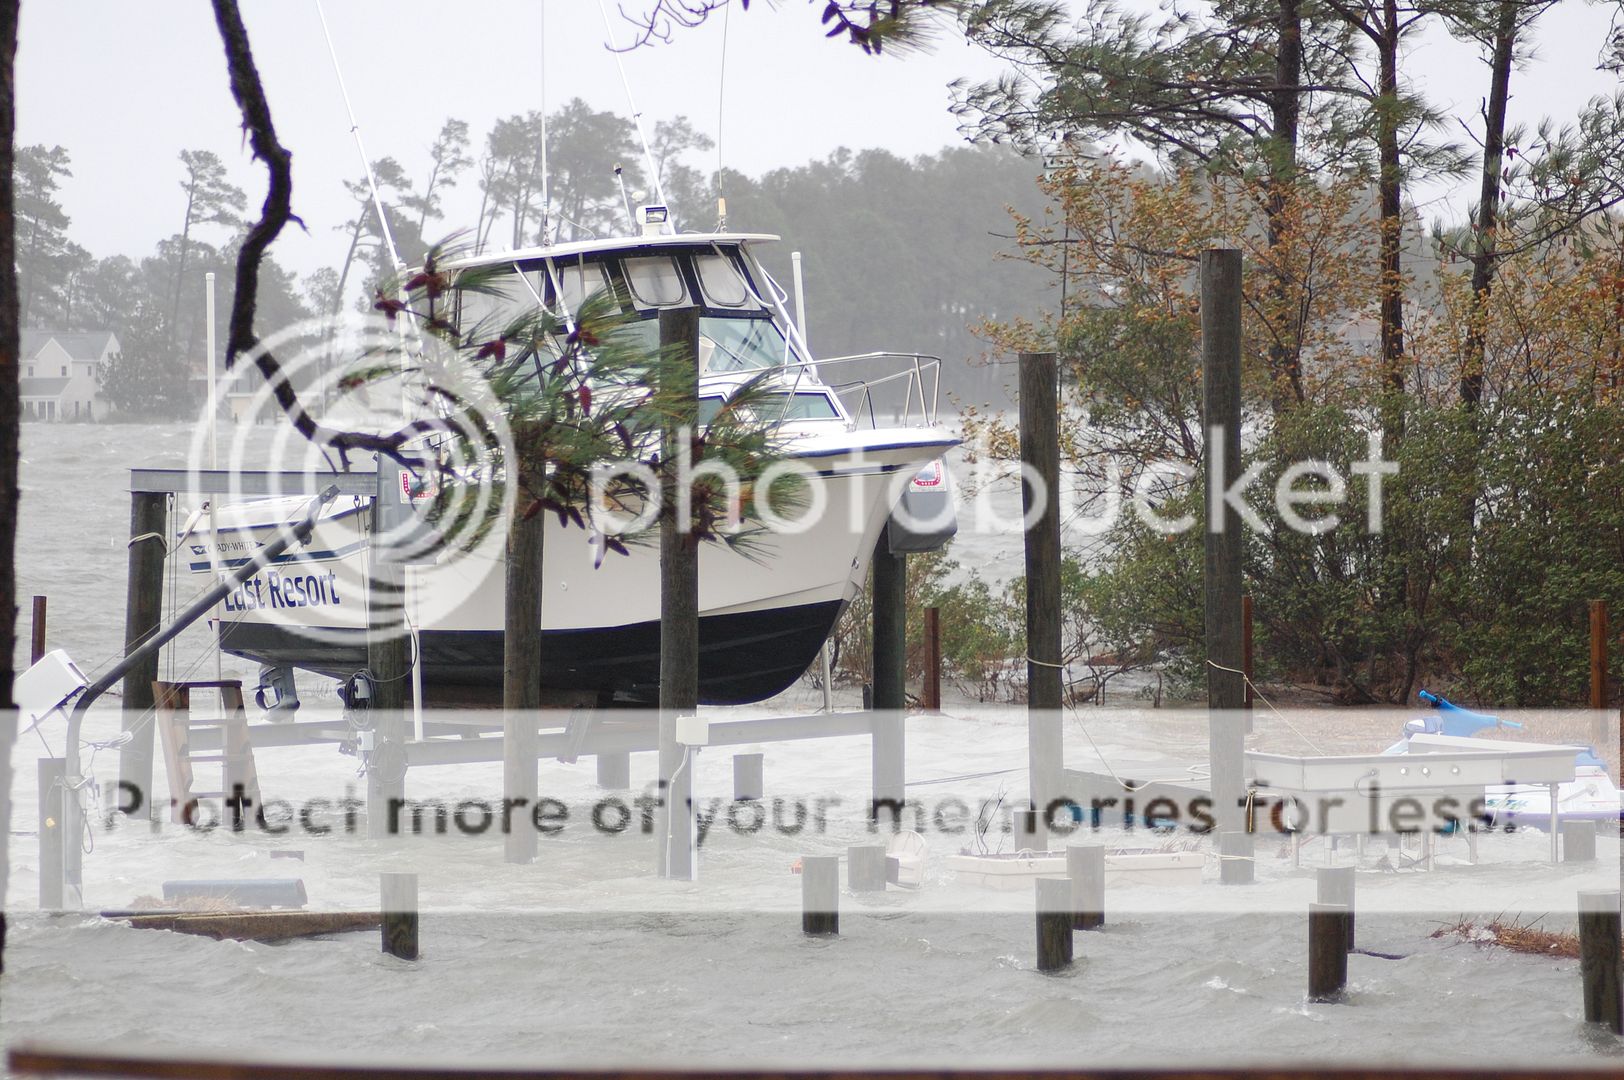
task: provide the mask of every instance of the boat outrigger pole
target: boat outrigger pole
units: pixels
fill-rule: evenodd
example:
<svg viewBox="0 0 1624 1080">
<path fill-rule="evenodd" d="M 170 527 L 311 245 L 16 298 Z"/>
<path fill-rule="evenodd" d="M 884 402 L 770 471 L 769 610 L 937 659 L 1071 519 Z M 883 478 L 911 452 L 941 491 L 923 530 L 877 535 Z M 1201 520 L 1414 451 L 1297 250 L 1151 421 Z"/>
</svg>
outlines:
<svg viewBox="0 0 1624 1080">
<path fill-rule="evenodd" d="M 63 803 L 63 847 L 62 868 L 66 897 L 71 887 L 74 903 L 82 905 L 82 826 L 78 791 L 85 783 L 80 774 L 80 732 L 84 718 L 93 704 L 127 672 L 156 653 L 198 619 L 214 610 L 231 592 L 294 546 L 308 541 L 322 509 L 338 495 L 338 487 L 330 485 L 313 498 L 301 520 L 281 527 L 269 542 L 244 563 L 196 599 L 169 624 L 162 627 L 95 680 L 80 694 L 68 719 L 66 736 L 64 782 L 67 789 Z"/>
</svg>

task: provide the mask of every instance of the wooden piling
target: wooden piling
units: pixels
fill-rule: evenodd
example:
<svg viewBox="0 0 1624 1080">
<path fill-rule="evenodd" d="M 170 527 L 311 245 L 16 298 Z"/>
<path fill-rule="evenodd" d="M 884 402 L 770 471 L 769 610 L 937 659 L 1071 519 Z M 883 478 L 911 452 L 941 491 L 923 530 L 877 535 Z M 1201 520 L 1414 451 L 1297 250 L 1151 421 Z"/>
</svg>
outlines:
<svg viewBox="0 0 1624 1080">
<path fill-rule="evenodd" d="M 663 799 L 660 816 L 662 842 L 657 845 L 660 876 L 685 880 L 693 878 L 695 869 L 689 824 L 692 813 L 692 775 L 682 764 L 690 754 L 676 740 L 676 722 L 679 716 L 695 715 L 698 704 L 699 628 L 698 545 L 690 518 L 679 517 L 679 510 L 691 510 L 689 492 L 680 493 L 674 470 L 664 478 L 660 533 L 661 601 L 660 613 L 659 770 Z M 667 357 L 661 377 L 677 380 L 674 387 L 666 388 L 672 412 L 662 433 L 662 459 L 669 471 L 688 454 L 687 443 L 698 420 L 699 311 L 695 307 L 661 309 L 659 316 L 660 347 Z"/>
<path fill-rule="evenodd" d="M 885 890 L 887 882 L 886 848 L 878 845 L 849 846 L 847 853 L 848 877 L 848 888 L 853 892 L 880 892 Z"/>
<path fill-rule="evenodd" d="M 1071 965 L 1074 956 L 1072 882 L 1067 879 L 1040 878 L 1035 881 L 1037 970 L 1046 973 L 1063 970 Z"/>
<path fill-rule="evenodd" d="M 538 848 L 538 835 L 527 808 L 533 806 L 539 794 L 537 742 L 541 697 L 543 561 L 546 513 L 528 513 L 529 493 L 540 490 L 545 479 L 545 463 L 521 460 L 509 466 L 519 483 L 518 503 L 508 527 L 504 587 L 503 683 L 503 777 L 505 805 L 520 809 L 505 816 L 504 860 L 517 865 L 534 861 Z M 534 437 L 522 428 L 515 431 L 517 445 L 528 445 Z"/>
<path fill-rule="evenodd" d="M 1060 538 L 1058 358 L 1054 352 L 1019 354 L 1019 437 L 1023 476 L 1023 513 L 1031 523 L 1025 532 L 1026 635 L 1029 759 L 1029 794 L 1043 833 L 1035 847 L 1047 848 L 1046 807 L 1062 793 L 1063 748 L 1061 707 L 1063 686 L 1060 581 L 1062 553 Z"/>
<path fill-rule="evenodd" d="M 41 911 L 59 911 L 63 909 L 64 889 L 63 861 L 65 832 L 63 819 L 65 759 L 52 757 L 37 759 L 39 856 L 38 904 Z"/>
<path fill-rule="evenodd" d="M 597 786 L 613 790 L 625 790 L 630 788 L 631 754 L 626 752 L 607 752 L 596 755 L 596 768 Z"/>
<path fill-rule="evenodd" d="M 839 860 L 837 856 L 803 856 L 802 861 L 802 930 L 805 935 L 837 935 L 839 931 Z"/>
<path fill-rule="evenodd" d="M 47 596 L 35 594 L 32 598 L 30 646 L 30 665 L 37 663 L 44 655 L 46 651 L 47 619 Z"/>
<path fill-rule="evenodd" d="M 125 653 L 131 652 L 159 629 L 162 610 L 167 494 L 154 492 L 131 492 L 130 539 L 127 554 Z M 141 793 L 141 816 L 154 817 L 157 812 L 153 786 L 153 725 L 148 722 L 155 703 L 153 685 L 159 675 L 159 658 L 156 653 L 129 670 L 122 679 L 121 726 L 131 737 L 119 749 L 119 780 Z"/>
<path fill-rule="evenodd" d="M 1596 823 L 1588 820 L 1565 820 L 1560 823 L 1562 858 L 1562 862 L 1593 862 L 1596 858 Z"/>
<path fill-rule="evenodd" d="M 750 753 L 748 754 L 734 754 L 733 761 L 734 801 L 752 801 L 762 799 L 764 792 L 764 753 Z"/>
<path fill-rule="evenodd" d="M 370 711 L 373 725 L 372 767 L 367 770 L 367 828 L 369 838 L 380 839 L 389 836 L 391 800 L 405 800 L 405 740 L 407 736 L 411 703 L 412 645 L 405 620 L 405 564 L 375 543 L 369 557 L 367 661 L 373 680 Z M 373 502 L 373 537 L 381 537 L 386 530 L 384 500 L 397 497 L 394 481 L 400 473 L 387 461 L 379 461 L 379 490 Z"/>
<path fill-rule="evenodd" d="M 1226 831 L 1219 834 L 1220 875 L 1221 883 L 1228 885 L 1251 884 L 1254 879 L 1254 851 L 1253 838 L 1250 834 L 1240 831 Z"/>
<path fill-rule="evenodd" d="M 924 711 L 931 714 L 938 714 L 942 711 L 941 684 L 942 650 L 940 620 L 940 607 L 933 606 L 925 609 L 924 615 L 925 659 L 925 670 L 921 698 Z"/>
<path fill-rule="evenodd" d="M 382 917 L 382 951 L 405 960 L 417 960 L 419 953 L 419 922 L 417 877 L 415 873 L 384 872 L 380 874 L 380 910 Z"/>
<path fill-rule="evenodd" d="M 1312 903 L 1309 908 L 1308 931 L 1309 1000 L 1316 1002 L 1333 1002 L 1341 999 L 1346 986 L 1350 910 L 1342 904 Z"/>
<path fill-rule="evenodd" d="M 1621 1007 L 1621 964 L 1620 893 L 1615 890 L 1585 890 L 1578 893 L 1578 918 L 1580 961 L 1585 1021 L 1606 1025 L 1614 1034 L 1624 1034 L 1624 1011 Z"/>
<path fill-rule="evenodd" d="M 1318 903 L 1345 907 L 1347 912 L 1346 923 L 1346 949 L 1351 952 L 1355 947 L 1356 923 L 1355 902 L 1355 868 L 1351 866 L 1338 867 L 1320 867 L 1316 873 L 1317 897 Z"/>
<path fill-rule="evenodd" d="M 1105 846 L 1096 844 L 1078 845 L 1067 846 L 1067 872 L 1072 888 L 1073 928 L 1077 930 L 1094 930 L 1103 928 L 1105 921 Z"/>
<path fill-rule="evenodd" d="M 891 553 L 886 531 L 882 530 L 873 555 L 872 654 L 873 677 L 872 792 L 871 817 L 884 825 L 895 816 L 883 807 L 898 807 L 905 798 L 905 742 L 904 711 L 906 707 L 906 555 Z"/>
<path fill-rule="evenodd" d="M 1243 707 L 1249 711 L 1255 707 L 1254 680 L 1254 653 L 1253 598 L 1249 593 L 1242 596 L 1242 669 L 1245 675 L 1244 686 Z M 1247 730 L 1251 731 L 1251 724 L 1249 719 Z"/>
<path fill-rule="evenodd" d="M 1596 712 L 1594 742 L 1598 750 L 1606 745 L 1608 726 L 1607 718 L 1601 712 L 1607 708 L 1608 628 L 1608 613 L 1606 600 L 1590 600 L 1589 605 L 1590 659 L 1590 687 L 1589 696 L 1590 708 Z"/>
<path fill-rule="evenodd" d="M 1221 878 L 1225 883 L 1240 884 L 1252 881 L 1252 839 L 1244 820 L 1244 738 L 1246 725 L 1242 609 L 1242 518 L 1225 496 L 1241 473 L 1241 372 L 1242 256 L 1237 249 L 1208 249 L 1200 255 L 1202 358 L 1205 429 L 1204 568 L 1205 639 L 1208 664 L 1206 673 L 1212 794 L 1220 831 L 1233 834 Z"/>
</svg>

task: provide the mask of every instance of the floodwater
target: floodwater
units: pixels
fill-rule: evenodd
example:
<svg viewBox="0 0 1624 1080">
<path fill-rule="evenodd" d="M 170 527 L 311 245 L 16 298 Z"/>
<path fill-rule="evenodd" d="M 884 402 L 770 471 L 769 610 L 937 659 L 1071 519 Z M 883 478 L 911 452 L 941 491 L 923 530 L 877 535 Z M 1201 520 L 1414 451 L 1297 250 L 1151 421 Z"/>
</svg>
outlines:
<svg viewBox="0 0 1624 1080">
<path fill-rule="evenodd" d="M 1521 955 L 1433 932 L 1465 915 L 1569 927 L 1578 889 L 1617 886 L 1618 841 L 1602 837 L 1597 864 L 1548 866 L 1543 833 L 1485 836 L 1475 865 L 1458 837 L 1441 839 L 1435 871 L 1383 846 L 1335 856 L 1359 864 L 1360 947 L 1343 1004 L 1306 1002 L 1306 911 L 1325 844 L 1308 844 L 1297 867 L 1279 837 L 1258 840 L 1258 885 L 1225 889 L 1210 858 L 1200 886 L 1113 885 L 1105 930 L 1076 935 L 1078 962 L 1061 976 L 1035 972 L 1031 886 L 1003 894 L 963 883 L 946 861 L 975 836 L 931 819 L 920 828 L 929 849 L 919 889 L 843 896 L 838 940 L 801 936 L 794 860 L 873 840 L 855 810 L 868 793 L 869 740 L 852 737 L 735 748 L 765 752 L 767 797 L 831 807 L 825 828 L 728 827 L 732 750 L 701 751 L 692 766 L 696 797 L 724 799 L 701 850 L 698 882 L 656 880 L 653 840 L 635 826 L 615 834 L 591 823 L 611 794 L 595 788 L 592 763 L 542 762 L 542 790 L 566 806 L 569 825 L 544 838 L 534 866 L 505 865 L 499 836 L 461 828 L 383 843 L 345 832 L 334 802 L 363 787 L 354 760 L 327 746 L 261 750 L 256 756 L 265 798 L 327 809 L 324 834 L 279 815 L 276 833 L 126 822 L 92 807 L 84 866 L 86 911 L 130 906 L 175 879 L 301 877 L 315 909 L 373 909 L 380 870 L 419 874 L 423 958 L 412 964 L 382 955 L 374 932 L 264 946 L 133 929 L 99 917 L 36 912 L 35 759 L 62 751 L 61 724 L 24 736 L 17 745 L 1 1037 L 6 1043 L 370 1062 L 612 1066 L 1049 1067 L 1293 1062 L 1619 1065 L 1620 1043 L 1582 1024 L 1578 961 Z M 19 593 L 51 596 L 51 642 L 95 670 L 121 647 L 130 465 L 185 464 L 191 430 L 172 426 L 25 426 Z M 942 717 L 910 719 L 907 776 L 932 809 L 1022 797 L 1027 750 L 1022 712 L 957 702 Z M 1096 708 L 1067 714 L 1066 763 L 1145 779 L 1183 776 L 1205 757 L 1205 733 L 1186 716 Z M 500 798 L 500 764 L 414 769 L 408 794 L 460 807 Z M 964 538 L 958 556 L 996 575 L 1019 567 L 1019 535 Z M 1208 849 L 1196 836 L 1105 830 L 1098 839 L 1122 847 Z M 811 710 L 816 696 L 804 686 L 767 705 L 718 712 L 719 719 Z M 1278 748 L 1337 727 L 1334 721 L 1287 731 L 1260 713 L 1258 744 Z M 1340 732 L 1374 752 L 1396 730 L 1389 717 Z M 177 673 L 214 668 L 197 631 L 176 652 Z M 86 737 L 101 741 L 117 731 L 111 708 L 93 715 Z M 98 750 L 90 764 L 99 782 L 114 777 L 116 750 Z M 653 782 L 653 754 L 634 755 L 633 790 Z M 227 677 L 255 674 L 227 657 Z M 1011 847 L 994 827 L 987 845 Z M 312 713 L 332 705 L 312 692 Z"/>
</svg>

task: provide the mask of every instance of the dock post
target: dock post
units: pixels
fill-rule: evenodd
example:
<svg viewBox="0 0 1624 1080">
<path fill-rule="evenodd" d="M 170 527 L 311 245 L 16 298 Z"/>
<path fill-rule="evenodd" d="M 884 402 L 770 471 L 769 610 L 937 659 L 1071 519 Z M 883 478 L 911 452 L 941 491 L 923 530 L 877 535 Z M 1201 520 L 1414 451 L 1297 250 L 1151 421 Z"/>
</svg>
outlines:
<svg viewBox="0 0 1624 1080">
<path fill-rule="evenodd" d="M 1334 1002 L 1341 999 L 1347 982 L 1348 930 L 1347 923 L 1351 913 L 1347 907 L 1338 904 L 1310 903 L 1308 929 L 1309 1000 L 1316 1002 Z"/>
<path fill-rule="evenodd" d="M 752 801 L 762 799 L 764 792 L 764 753 L 749 753 L 733 755 L 733 772 L 734 788 L 733 797 L 735 801 Z"/>
<path fill-rule="evenodd" d="M 630 771 L 631 765 L 631 756 L 629 752 L 608 752 L 598 754 L 596 758 L 596 766 L 597 786 L 613 790 L 625 790 L 631 787 Z"/>
<path fill-rule="evenodd" d="M 1585 1018 L 1587 1022 L 1604 1024 L 1615 1034 L 1624 1034 L 1624 1013 L 1621 1009 L 1621 964 L 1620 893 L 1615 890 L 1585 890 L 1578 893 L 1578 917 L 1580 960 Z"/>
<path fill-rule="evenodd" d="M 940 607 L 932 606 L 924 610 L 924 630 L 926 651 L 924 681 L 921 695 L 923 711 L 932 714 L 940 714 L 942 710 L 941 685 L 942 651 L 940 619 Z"/>
<path fill-rule="evenodd" d="M 382 951 L 405 960 L 417 960 L 419 953 L 419 921 L 417 875 L 413 873 L 386 872 L 380 874 L 380 908 L 382 919 Z"/>
<path fill-rule="evenodd" d="M 30 646 L 30 665 L 38 662 L 46 652 L 47 620 L 47 597 L 43 595 L 33 595 L 32 600 Z"/>
<path fill-rule="evenodd" d="M 1355 947 L 1356 923 L 1355 902 L 1355 868 L 1351 866 L 1338 867 L 1321 867 L 1316 872 L 1317 899 L 1319 903 L 1345 907 L 1347 911 L 1346 926 L 1347 933 L 1346 948 L 1351 952 Z"/>
<path fill-rule="evenodd" d="M 1590 681 L 1589 704 L 1596 714 L 1594 718 L 1595 732 L 1593 741 L 1599 752 L 1607 741 L 1608 727 L 1607 719 L 1601 712 L 1607 708 L 1608 630 L 1608 608 L 1605 600 L 1592 600 L 1588 603 L 1590 643 Z"/>
<path fill-rule="evenodd" d="M 853 892 L 882 892 L 886 889 L 888 877 L 885 846 L 876 845 L 849 846 L 847 853 L 848 871 L 848 887 Z"/>
<path fill-rule="evenodd" d="M 407 762 L 404 748 L 411 698 L 412 645 L 406 629 L 405 564 L 376 539 L 385 534 L 384 499 L 395 497 L 395 483 L 400 471 L 380 456 L 377 468 L 379 489 L 372 502 L 373 544 L 369 553 L 367 663 L 373 679 L 371 704 L 373 748 L 367 773 L 367 828 L 370 839 L 384 838 L 390 834 L 390 801 L 404 799 Z"/>
<path fill-rule="evenodd" d="M 161 620 L 166 540 L 167 494 L 154 492 L 131 492 L 130 538 L 127 553 L 127 576 L 125 648 L 126 655 L 158 629 Z M 155 703 L 153 684 L 159 675 L 159 657 L 156 653 L 127 672 L 122 681 L 122 728 L 131 738 L 119 749 L 119 780 L 140 792 L 144 816 L 157 817 L 154 781 L 153 725 L 147 722 Z"/>
<path fill-rule="evenodd" d="M 839 923 L 839 860 L 837 856 L 804 856 L 802 860 L 802 931 L 808 935 L 837 935 Z"/>
<path fill-rule="evenodd" d="M 1249 884 L 1253 882 L 1255 865 L 1253 838 L 1250 834 L 1239 831 L 1226 831 L 1219 834 L 1220 877 L 1222 885 Z"/>
<path fill-rule="evenodd" d="M 1561 823 L 1562 862 L 1593 862 L 1596 858 L 1596 823 L 1589 820 L 1566 820 Z"/>
<path fill-rule="evenodd" d="M 1019 353 L 1019 441 L 1023 475 L 1022 510 L 1029 525 L 1025 531 L 1027 703 L 1029 754 L 1029 797 L 1042 833 L 1033 846 L 1044 851 L 1048 845 L 1047 808 L 1062 795 L 1063 756 L 1062 695 L 1063 688 L 1060 536 L 1058 358 L 1054 352 Z"/>
<path fill-rule="evenodd" d="M 524 493 L 544 490 L 545 463 L 523 459 L 516 465 L 520 496 L 507 531 L 504 589 L 503 660 L 503 723 L 504 861 L 514 864 L 532 863 L 538 851 L 538 836 L 530 814 L 538 795 L 538 727 L 542 703 L 539 673 L 543 655 L 541 640 L 544 542 L 547 514 L 526 512 Z M 520 424 L 515 433 L 517 445 L 529 445 L 536 434 L 534 425 Z"/>
<path fill-rule="evenodd" d="M 1035 809 L 1017 808 L 1010 812 L 1011 832 L 1017 851 L 1025 849 L 1037 851 L 1046 850 L 1047 831 L 1043 829 L 1038 813 Z"/>
<path fill-rule="evenodd" d="M 688 493 L 679 491 L 673 464 L 683 458 L 684 447 L 698 416 L 699 311 L 694 307 L 661 309 L 658 319 L 661 349 L 672 359 L 663 366 L 661 378 L 679 379 L 671 396 L 674 412 L 662 434 L 662 457 L 668 474 L 663 478 L 660 535 L 661 599 L 660 611 L 659 764 L 662 803 L 659 816 L 658 871 L 661 877 L 692 880 L 697 870 L 692 838 L 692 791 L 691 752 L 676 741 L 677 718 L 697 714 L 699 650 L 698 548 L 690 520 L 679 520 L 679 510 L 691 508 Z"/>
<path fill-rule="evenodd" d="M 1208 249 L 1200 254 L 1200 308 L 1205 430 L 1204 592 L 1207 695 L 1212 796 L 1220 833 L 1226 833 L 1222 879 L 1227 884 L 1244 884 L 1253 881 L 1252 838 L 1244 818 L 1244 738 L 1246 729 L 1242 610 L 1242 521 L 1239 512 L 1225 497 L 1241 474 L 1241 363 L 1242 253 L 1236 249 Z"/>
<path fill-rule="evenodd" d="M 1243 698 L 1243 707 L 1248 710 L 1255 708 L 1254 677 L 1254 624 L 1253 599 L 1250 593 L 1242 595 L 1242 668 L 1245 678 L 1245 686 Z M 1253 728 L 1252 720 L 1248 717 L 1247 726 L 1249 734 Z"/>
<path fill-rule="evenodd" d="M 64 784 L 66 764 L 65 759 L 53 757 L 37 759 L 39 860 L 38 902 L 40 910 L 52 912 L 63 910 L 64 888 L 63 860 L 65 831 L 63 818 Z"/>
<path fill-rule="evenodd" d="M 906 796 L 905 775 L 906 555 L 891 553 L 886 529 L 882 529 L 873 556 L 872 653 L 873 672 L 872 797 L 870 817 L 878 824 L 889 818 L 893 825 L 901 820 L 900 807 Z"/>
<path fill-rule="evenodd" d="M 1072 887 L 1073 928 L 1077 930 L 1092 930 L 1104 928 L 1105 919 L 1105 846 L 1096 844 L 1067 845 L 1067 871 Z"/>
<path fill-rule="evenodd" d="M 1072 882 L 1066 879 L 1038 878 L 1035 883 L 1036 912 L 1037 970 L 1045 973 L 1063 970 L 1072 964 L 1074 955 Z"/>
</svg>

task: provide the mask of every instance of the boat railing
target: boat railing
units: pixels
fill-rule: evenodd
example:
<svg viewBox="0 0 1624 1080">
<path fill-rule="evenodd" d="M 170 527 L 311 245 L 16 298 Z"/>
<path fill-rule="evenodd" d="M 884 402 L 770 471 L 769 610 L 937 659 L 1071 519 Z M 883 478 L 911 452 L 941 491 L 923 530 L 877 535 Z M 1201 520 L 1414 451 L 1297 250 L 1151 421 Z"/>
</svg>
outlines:
<svg viewBox="0 0 1624 1080">
<path fill-rule="evenodd" d="M 903 427 L 936 425 L 938 415 L 941 358 L 927 354 L 909 352 L 877 351 L 868 353 L 820 359 L 800 365 L 785 397 L 783 420 L 791 419 L 788 414 L 794 402 L 794 393 L 805 384 L 818 383 L 840 399 L 852 428 L 860 427 L 866 418 L 870 428 L 878 428 L 881 419 L 875 399 L 875 388 L 895 386 L 901 392 L 900 408 L 893 403 L 893 422 Z M 826 378 L 824 372 L 827 368 L 887 361 L 901 362 L 895 371 L 875 377 L 844 380 Z M 896 391 L 887 391 L 882 397 L 891 395 Z"/>
</svg>

